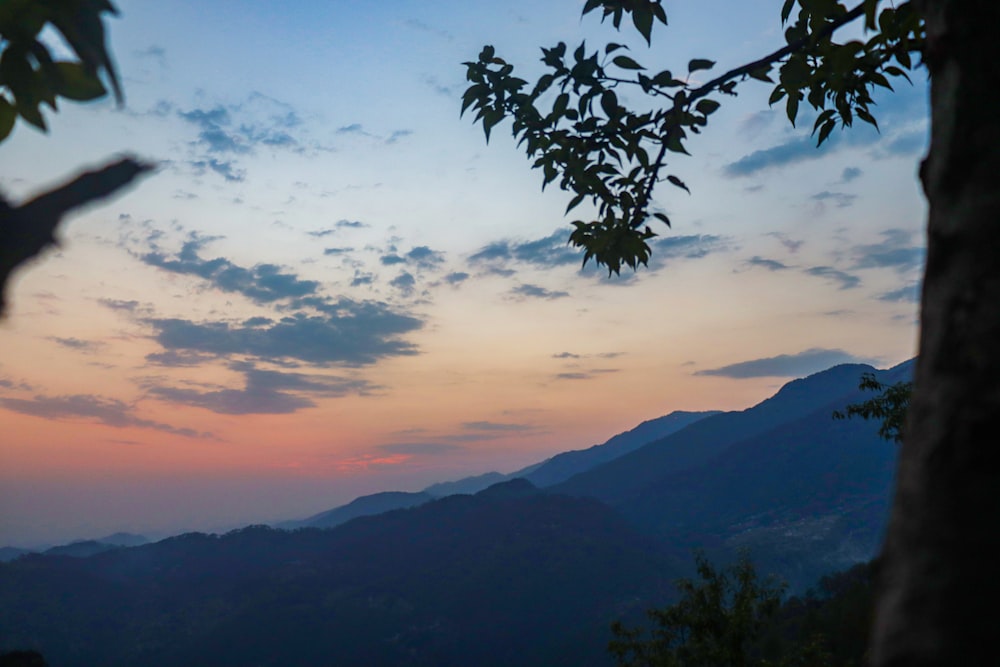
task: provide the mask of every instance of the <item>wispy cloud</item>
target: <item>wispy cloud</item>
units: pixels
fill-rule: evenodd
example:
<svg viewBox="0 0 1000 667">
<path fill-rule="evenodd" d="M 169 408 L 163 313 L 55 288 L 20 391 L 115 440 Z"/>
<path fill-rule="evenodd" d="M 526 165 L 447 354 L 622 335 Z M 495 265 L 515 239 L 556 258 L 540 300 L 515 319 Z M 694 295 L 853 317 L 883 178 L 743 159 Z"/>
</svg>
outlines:
<svg viewBox="0 0 1000 667">
<path fill-rule="evenodd" d="M 309 280 L 303 280 L 273 264 L 259 264 L 250 268 L 244 268 L 225 258 L 204 259 L 198 255 L 204 245 L 214 239 L 195 236 L 183 244 L 182 249 L 174 256 L 155 251 L 141 255 L 140 259 L 147 264 L 175 273 L 200 277 L 220 291 L 239 293 L 258 303 L 266 303 L 284 299 L 306 296 L 316 293 L 320 283 Z"/>
<path fill-rule="evenodd" d="M 45 419 L 59 421 L 78 419 L 92 420 L 105 425 L 118 428 L 134 427 L 154 430 L 191 438 L 212 438 L 211 434 L 197 431 L 187 428 L 180 428 L 167 424 L 137 417 L 133 406 L 118 400 L 91 395 L 77 394 L 73 395 L 53 396 L 37 395 L 29 399 L 6 397 L 0 397 L 0 406 L 12 411 Z"/>
<path fill-rule="evenodd" d="M 846 208 L 851 206 L 857 198 L 857 195 L 839 192 L 825 190 L 810 196 L 812 200 L 822 203 L 830 202 L 839 208 Z"/>
<path fill-rule="evenodd" d="M 754 267 L 763 268 L 772 271 L 780 271 L 790 269 L 791 267 L 777 260 L 763 258 L 759 256 L 754 256 L 749 259 L 745 260 L 744 264 L 749 267 Z"/>
<path fill-rule="evenodd" d="M 739 379 L 766 377 L 800 377 L 826 369 L 838 364 L 853 363 L 876 363 L 876 360 L 861 358 L 838 349 L 811 348 L 795 354 L 784 354 L 771 357 L 754 359 L 736 363 L 717 368 L 697 371 L 693 375 L 702 376 L 718 376 Z"/>
<path fill-rule="evenodd" d="M 220 321 L 198 322 L 176 318 L 144 320 L 154 331 L 153 337 L 165 350 L 227 357 L 239 355 L 275 360 L 288 359 L 320 365 L 334 365 L 359 366 L 372 364 L 385 357 L 417 355 L 417 347 L 401 337 L 422 327 L 422 320 L 395 310 L 383 302 L 357 301 L 343 298 L 333 302 L 321 301 L 313 305 L 323 309 L 319 314 L 310 315 L 301 311 L 275 322 L 258 326 Z"/>
<path fill-rule="evenodd" d="M 166 386 L 154 384 L 147 387 L 148 394 L 165 401 L 197 407 L 221 414 L 243 415 L 248 414 L 288 414 L 317 405 L 310 397 L 339 397 L 355 394 L 367 394 L 375 388 L 364 379 L 314 374 L 307 374 L 259 369 L 251 363 L 231 364 L 232 369 L 241 372 L 245 378 L 245 386 L 239 389 L 223 389 L 201 390 Z"/>
<path fill-rule="evenodd" d="M 72 337 L 49 337 L 48 339 L 63 347 L 73 350 L 89 354 L 94 354 L 104 347 L 104 343 L 99 341 L 88 341 Z"/>
<path fill-rule="evenodd" d="M 512 288 L 508 293 L 512 299 L 517 300 L 536 299 L 553 300 L 570 296 L 568 292 L 551 290 L 534 284 L 522 284 Z"/>
<path fill-rule="evenodd" d="M 850 250 L 854 260 L 853 269 L 881 268 L 892 268 L 902 272 L 918 268 L 922 265 L 925 255 L 925 250 L 923 246 L 912 243 L 913 233 L 907 230 L 897 229 L 889 229 L 882 232 L 883 241 L 875 244 L 864 244 L 855 246 Z"/>
<path fill-rule="evenodd" d="M 804 272 L 810 275 L 827 279 L 835 282 L 839 284 L 839 289 L 851 289 L 859 287 L 861 283 L 860 278 L 848 273 L 829 266 L 816 266 L 805 269 Z"/>
</svg>

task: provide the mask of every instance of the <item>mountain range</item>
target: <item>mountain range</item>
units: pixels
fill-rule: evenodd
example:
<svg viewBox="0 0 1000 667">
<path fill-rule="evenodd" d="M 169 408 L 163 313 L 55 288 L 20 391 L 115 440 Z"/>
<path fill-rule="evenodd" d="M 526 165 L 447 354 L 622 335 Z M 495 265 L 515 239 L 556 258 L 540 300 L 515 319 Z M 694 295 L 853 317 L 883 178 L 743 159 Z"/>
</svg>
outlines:
<svg viewBox="0 0 1000 667">
<path fill-rule="evenodd" d="M 861 373 L 873 372 L 882 383 L 910 379 L 913 363 L 908 362 L 883 372 L 864 365 L 844 365 L 786 384 L 771 398 L 740 412 L 671 414 L 645 423 L 598 446 L 554 457 L 513 475 L 491 474 L 431 487 L 417 494 L 378 493 L 298 522 L 311 527 L 288 531 L 256 526 L 219 536 L 193 533 L 150 544 L 75 557 L 55 553 L 26 555 L 0 566 L 0 649 L 37 648 L 55 665 L 259 664 L 474 665 L 610 664 L 605 651 L 610 623 L 671 599 L 671 580 L 691 573 L 691 549 L 701 549 L 719 563 L 748 548 L 761 571 L 785 578 L 794 592 L 812 585 L 820 575 L 872 558 L 884 527 L 892 482 L 895 445 L 878 439 L 876 423 L 831 420 L 832 411 L 868 397 L 857 389 Z M 435 497 L 435 493 L 492 483 L 481 491 Z"/>
</svg>

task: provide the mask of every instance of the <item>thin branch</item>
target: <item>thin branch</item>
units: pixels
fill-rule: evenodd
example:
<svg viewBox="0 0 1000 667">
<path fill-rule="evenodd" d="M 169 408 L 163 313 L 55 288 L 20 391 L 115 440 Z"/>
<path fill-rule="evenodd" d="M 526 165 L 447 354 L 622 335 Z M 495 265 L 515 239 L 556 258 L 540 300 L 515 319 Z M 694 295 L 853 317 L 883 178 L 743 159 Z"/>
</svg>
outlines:
<svg viewBox="0 0 1000 667">
<path fill-rule="evenodd" d="M 864 2 L 828 24 L 818 32 L 791 43 L 759 59 L 728 71 L 705 84 L 691 91 L 684 101 L 685 106 L 711 93 L 729 81 L 749 75 L 765 66 L 769 66 L 787 56 L 811 45 L 822 39 L 831 35 L 840 28 L 863 15 L 865 10 Z M 647 205 L 651 198 L 653 189 L 658 179 L 658 174 L 666 154 L 668 137 L 662 138 L 659 152 L 642 195 L 642 206 Z"/>
<path fill-rule="evenodd" d="M 0 316 L 4 315 L 6 287 L 13 272 L 21 265 L 42 253 L 46 248 L 57 243 L 55 233 L 63 217 L 69 212 L 115 193 L 139 176 L 152 170 L 155 166 L 130 158 L 124 158 L 94 171 L 86 172 L 69 182 L 42 194 L 18 207 L 13 207 L 0 196 Z"/>
<path fill-rule="evenodd" d="M 703 97 L 730 80 L 748 75 L 766 65 L 770 65 L 789 55 L 809 46 L 828 36 L 832 35 L 835 31 L 863 15 L 866 6 L 862 3 L 835 20 L 825 25 L 823 29 L 818 32 L 795 41 L 776 51 L 757 60 L 727 72 L 692 91 L 687 98 L 688 103 L 692 102 Z"/>
</svg>

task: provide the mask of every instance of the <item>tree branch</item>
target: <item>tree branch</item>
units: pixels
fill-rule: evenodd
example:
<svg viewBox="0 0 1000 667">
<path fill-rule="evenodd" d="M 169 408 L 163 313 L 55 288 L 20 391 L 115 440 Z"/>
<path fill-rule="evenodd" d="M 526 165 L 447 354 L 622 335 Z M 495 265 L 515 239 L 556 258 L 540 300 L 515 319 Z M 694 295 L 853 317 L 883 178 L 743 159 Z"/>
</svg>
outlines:
<svg viewBox="0 0 1000 667">
<path fill-rule="evenodd" d="M 4 315 L 6 303 L 6 287 L 13 272 L 21 265 L 40 254 L 49 246 L 57 243 L 55 233 L 63 217 L 69 212 L 115 193 L 141 175 L 152 170 L 153 165 L 128 157 L 93 171 L 86 172 L 69 182 L 42 194 L 18 207 L 13 207 L 0 195 L 0 317 Z"/>
</svg>

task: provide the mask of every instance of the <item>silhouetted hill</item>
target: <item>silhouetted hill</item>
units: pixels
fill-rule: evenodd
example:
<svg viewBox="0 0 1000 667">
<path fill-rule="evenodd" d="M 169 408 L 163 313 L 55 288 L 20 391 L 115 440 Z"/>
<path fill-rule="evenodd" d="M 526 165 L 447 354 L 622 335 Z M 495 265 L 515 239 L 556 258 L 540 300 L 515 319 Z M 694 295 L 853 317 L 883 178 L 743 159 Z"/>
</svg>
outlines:
<svg viewBox="0 0 1000 667">
<path fill-rule="evenodd" d="M 413 508 L 354 520 L 332 530 L 304 529 L 290 533 L 256 526 L 222 536 L 190 534 L 131 549 L 119 549 L 84 559 L 34 555 L 0 566 L 0 648 L 37 647 L 53 665 L 284 665 L 296 664 L 389 665 L 607 665 L 608 624 L 624 612 L 656 603 L 677 570 L 615 512 L 595 501 L 539 494 L 521 480 L 476 496 L 456 495 Z"/>
<path fill-rule="evenodd" d="M 459 494 L 474 494 L 492 485 L 512 478 L 516 473 L 508 475 L 493 471 L 480 475 L 463 478 L 455 481 L 434 484 L 424 489 L 424 493 L 437 497 Z"/>
<path fill-rule="evenodd" d="M 150 542 L 145 536 L 126 532 L 116 532 L 116 533 L 99 538 L 96 541 L 106 544 L 119 546 L 130 547 L 139 546 Z"/>
<path fill-rule="evenodd" d="M 873 367 L 857 364 L 844 364 L 786 384 L 773 396 L 744 411 L 722 413 L 702 419 L 669 436 L 649 443 L 632 452 L 579 474 L 562 483 L 551 487 L 554 492 L 594 497 L 613 504 L 626 503 L 658 480 L 706 464 L 735 443 L 753 437 L 822 409 L 832 410 L 864 397 L 857 389 L 860 376 L 866 372 L 877 372 Z"/>
<path fill-rule="evenodd" d="M 23 555 L 30 553 L 33 553 L 33 550 L 7 546 L 3 547 L 0 547 L 0 562 L 8 562 Z"/>
<path fill-rule="evenodd" d="M 302 520 L 281 522 L 275 527 L 288 530 L 310 527 L 319 528 L 332 528 L 358 517 L 374 515 L 397 509 L 404 509 L 425 503 L 435 498 L 426 492 L 409 493 L 405 492 L 382 492 L 360 497 L 345 505 L 323 512 Z"/>
<path fill-rule="evenodd" d="M 120 546 L 106 543 L 94 540 L 82 540 L 54 547 L 48 549 L 42 552 L 48 555 L 63 556 L 67 556 L 79 558 L 90 556 L 110 550 L 121 548 Z"/>
<path fill-rule="evenodd" d="M 668 415 L 643 422 L 635 428 L 614 436 L 602 444 L 593 446 L 587 449 L 571 451 L 559 454 L 538 465 L 533 471 L 518 474 L 540 487 L 546 487 L 554 485 L 582 472 L 612 460 L 637 449 L 644 445 L 674 433 L 693 423 L 710 416 L 717 415 L 719 411 L 692 412 L 674 411 Z"/>
</svg>

